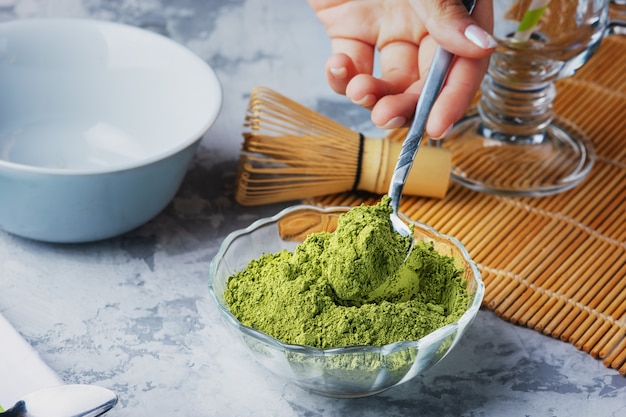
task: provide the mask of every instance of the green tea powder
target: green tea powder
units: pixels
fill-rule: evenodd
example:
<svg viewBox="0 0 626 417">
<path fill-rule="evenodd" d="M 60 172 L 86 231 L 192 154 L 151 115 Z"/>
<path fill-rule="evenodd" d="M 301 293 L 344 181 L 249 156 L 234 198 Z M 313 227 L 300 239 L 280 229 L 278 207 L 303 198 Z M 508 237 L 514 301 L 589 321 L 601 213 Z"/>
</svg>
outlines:
<svg viewBox="0 0 626 417">
<path fill-rule="evenodd" d="M 408 240 L 393 231 L 389 218 L 391 208 L 386 195 L 378 205 L 356 207 L 340 216 L 337 230 L 331 233 L 317 233 L 310 235 L 292 253 L 286 250 L 276 253 L 263 255 L 229 278 L 225 295 L 231 313 L 243 324 L 268 334 L 285 343 L 311 346 L 324 349 L 352 345 L 383 345 L 404 340 L 416 340 L 449 323 L 456 322 L 468 307 L 469 297 L 466 289 L 467 281 L 461 277 L 462 271 L 456 267 L 452 258 L 438 254 L 431 243 L 420 241 L 416 243 L 408 259 L 404 262 L 409 244 Z"/>
</svg>

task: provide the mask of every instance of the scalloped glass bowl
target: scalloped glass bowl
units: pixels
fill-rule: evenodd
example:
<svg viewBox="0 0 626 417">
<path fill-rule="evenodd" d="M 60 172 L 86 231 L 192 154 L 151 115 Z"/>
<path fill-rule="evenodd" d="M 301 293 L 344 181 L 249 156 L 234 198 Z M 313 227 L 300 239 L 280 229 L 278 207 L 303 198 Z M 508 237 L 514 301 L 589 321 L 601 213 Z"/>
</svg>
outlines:
<svg viewBox="0 0 626 417">
<path fill-rule="evenodd" d="M 441 234 L 425 224 L 415 222 L 415 239 L 433 241 L 436 249 L 440 254 L 452 256 L 464 270 L 470 296 L 468 309 L 457 322 L 445 326 L 418 340 L 399 342 L 383 346 L 349 346 L 323 350 L 306 346 L 285 344 L 266 334 L 241 324 L 230 312 L 224 296 L 227 281 L 232 274 L 245 268 L 249 262 L 265 253 L 274 253 L 284 249 L 293 250 L 309 233 L 334 230 L 338 216 L 350 207 L 335 207 L 323 208 L 301 205 L 288 208 L 272 217 L 258 220 L 246 228 L 233 232 L 225 239 L 210 266 L 209 288 L 224 321 L 246 346 L 258 362 L 274 373 L 312 392 L 330 397 L 353 398 L 373 395 L 410 380 L 442 360 L 459 341 L 479 311 L 484 293 L 484 286 L 479 272 L 463 245 L 455 238 Z"/>
</svg>

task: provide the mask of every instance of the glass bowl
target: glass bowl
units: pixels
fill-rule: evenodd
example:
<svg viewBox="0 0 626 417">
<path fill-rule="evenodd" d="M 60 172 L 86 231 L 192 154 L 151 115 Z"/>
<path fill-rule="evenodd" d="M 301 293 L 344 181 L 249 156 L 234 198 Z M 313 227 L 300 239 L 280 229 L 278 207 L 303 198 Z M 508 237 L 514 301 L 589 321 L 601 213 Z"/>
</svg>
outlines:
<svg viewBox="0 0 626 417">
<path fill-rule="evenodd" d="M 432 241 L 436 250 L 441 254 L 453 257 L 462 269 L 470 296 L 468 308 L 458 321 L 442 327 L 418 340 L 402 341 L 382 346 L 348 346 L 329 349 L 320 349 L 307 346 L 286 344 L 266 334 L 241 324 L 230 312 L 224 296 L 228 279 L 232 274 L 245 268 L 249 262 L 267 253 L 274 253 L 284 249 L 291 251 L 310 233 L 335 230 L 339 214 L 349 211 L 350 207 L 337 207 L 321 208 L 313 206 L 300 205 L 288 208 L 272 217 L 258 220 L 246 228 L 232 232 L 224 241 L 210 264 L 209 289 L 226 324 L 248 348 L 258 362 L 274 373 L 312 392 L 330 397 L 353 398 L 373 395 L 410 380 L 442 360 L 459 341 L 477 314 L 483 300 L 484 286 L 479 271 L 462 244 L 455 238 L 441 234 L 428 225 L 404 219 L 414 224 L 416 240 Z"/>
</svg>

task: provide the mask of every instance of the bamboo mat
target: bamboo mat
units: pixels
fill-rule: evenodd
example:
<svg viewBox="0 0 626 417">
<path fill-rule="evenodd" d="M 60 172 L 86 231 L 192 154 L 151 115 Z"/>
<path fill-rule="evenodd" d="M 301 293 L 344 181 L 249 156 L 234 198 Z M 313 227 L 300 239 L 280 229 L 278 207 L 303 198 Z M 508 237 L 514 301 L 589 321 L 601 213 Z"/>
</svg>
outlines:
<svg viewBox="0 0 626 417">
<path fill-rule="evenodd" d="M 614 36 L 605 39 L 597 53 L 576 75 L 558 82 L 555 112 L 574 122 L 592 139 L 598 157 L 590 174 L 580 185 L 569 191 L 553 196 L 537 198 L 512 198 L 480 193 L 452 184 L 444 200 L 404 196 L 400 209 L 410 218 L 429 224 L 442 232 L 456 237 L 465 245 L 481 271 L 486 288 L 484 305 L 504 320 L 525 326 L 572 344 L 626 376 L 626 72 L 626 38 Z M 313 203 L 321 205 L 341 205 L 374 204 L 380 196 L 343 193 L 312 199 Z"/>
</svg>

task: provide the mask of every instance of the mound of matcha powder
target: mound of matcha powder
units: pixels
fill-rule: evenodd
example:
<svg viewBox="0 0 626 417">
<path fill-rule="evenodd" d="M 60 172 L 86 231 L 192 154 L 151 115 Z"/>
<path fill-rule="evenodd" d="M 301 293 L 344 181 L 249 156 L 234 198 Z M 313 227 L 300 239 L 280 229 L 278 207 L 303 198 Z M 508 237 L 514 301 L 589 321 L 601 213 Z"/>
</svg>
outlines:
<svg viewBox="0 0 626 417">
<path fill-rule="evenodd" d="M 266 254 L 249 263 L 247 267 L 229 278 L 225 295 L 231 313 L 243 324 L 268 334 L 286 343 L 306 345 L 324 349 L 352 345 L 383 345 L 404 340 L 416 340 L 449 323 L 456 321 L 468 307 L 469 299 L 466 284 L 452 258 L 438 254 L 431 243 L 417 241 L 407 261 L 404 262 L 409 241 L 393 231 L 389 220 L 390 206 L 386 195 L 379 204 L 372 206 L 360 205 L 341 215 L 336 232 L 312 234 L 292 252 L 286 250 L 272 254 Z"/>
</svg>

